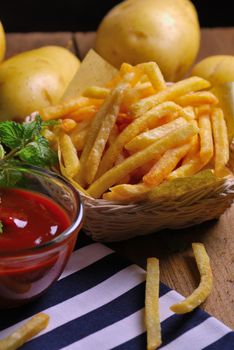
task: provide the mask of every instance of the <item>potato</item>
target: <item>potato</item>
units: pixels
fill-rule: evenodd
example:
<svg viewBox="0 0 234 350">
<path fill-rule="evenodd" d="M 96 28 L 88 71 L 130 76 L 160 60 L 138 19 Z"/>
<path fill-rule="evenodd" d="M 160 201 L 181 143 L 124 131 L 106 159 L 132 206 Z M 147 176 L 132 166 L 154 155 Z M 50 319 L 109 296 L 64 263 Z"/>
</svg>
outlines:
<svg viewBox="0 0 234 350">
<path fill-rule="evenodd" d="M 196 11 L 192 3 L 188 0 L 127 0 L 113 8 L 106 16 L 101 23 L 98 29 L 96 41 L 96 49 L 99 54 L 112 64 L 118 68 L 124 62 L 130 63 L 134 65 L 140 63 L 150 61 L 155 61 L 159 66 L 164 76 L 167 81 L 175 81 L 180 79 L 188 70 L 192 64 L 198 52 L 200 41 L 200 31 L 198 19 Z"/>
<path fill-rule="evenodd" d="M 6 46 L 5 39 L 5 35 L 3 27 L 1 21 L 0 23 L 0 62 L 2 61 L 5 55 L 5 50 Z"/>
<path fill-rule="evenodd" d="M 77 70 L 79 66 L 79 60 L 70 52 L 65 48 L 53 46 L 49 46 L 25 52 L 15 56 L 7 60 L 0 65 L 0 120 L 13 119 L 23 120 L 29 114 L 42 108 L 52 104 L 57 104 Z"/>
<path fill-rule="evenodd" d="M 218 55 L 214 56 L 211 56 L 204 59 L 195 65 L 192 71 L 192 75 L 199 76 L 204 78 L 209 81 L 214 85 L 222 84 L 223 83 L 230 82 L 234 81 L 234 56 L 222 55 Z"/>
</svg>

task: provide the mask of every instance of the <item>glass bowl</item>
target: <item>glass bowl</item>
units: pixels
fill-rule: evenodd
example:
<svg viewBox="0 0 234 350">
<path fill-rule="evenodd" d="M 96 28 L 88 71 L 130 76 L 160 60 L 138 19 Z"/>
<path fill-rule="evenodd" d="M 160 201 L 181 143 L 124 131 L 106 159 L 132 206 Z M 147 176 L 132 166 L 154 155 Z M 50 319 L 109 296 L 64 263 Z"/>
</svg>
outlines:
<svg viewBox="0 0 234 350">
<path fill-rule="evenodd" d="M 48 289 L 52 283 L 56 281 L 62 273 L 75 245 L 78 233 L 81 229 L 83 217 L 83 208 L 80 197 L 76 189 L 63 178 L 55 173 L 36 167 L 24 165 L 6 169 L 13 178 L 17 180 L 13 188 L 20 188 L 40 194 L 47 197 L 52 200 L 62 208 L 69 217 L 71 224 L 67 229 L 51 240 L 43 244 L 35 246 L 31 248 L 21 249 L 14 251 L 6 251 L 0 248 L 0 309 L 19 306 L 36 298 Z"/>
</svg>

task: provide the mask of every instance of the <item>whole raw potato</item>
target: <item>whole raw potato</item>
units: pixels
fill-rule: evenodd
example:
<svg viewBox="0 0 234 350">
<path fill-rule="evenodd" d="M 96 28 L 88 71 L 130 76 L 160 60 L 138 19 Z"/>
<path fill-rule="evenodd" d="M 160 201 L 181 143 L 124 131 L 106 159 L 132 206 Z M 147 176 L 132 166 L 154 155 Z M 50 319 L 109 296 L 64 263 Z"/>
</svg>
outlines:
<svg viewBox="0 0 234 350">
<path fill-rule="evenodd" d="M 22 119 L 31 113 L 49 105 L 58 103 L 60 99 L 77 70 L 79 66 L 80 62 L 71 52 L 64 48 L 55 46 L 49 46 L 25 52 L 15 56 L 7 60 L 0 65 L 0 120 L 13 119 Z"/>
<path fill-rule="evenodd" d="M 204 59 L 195 65 L 192 71 L 192 75 L 194 75 L 202 77 L 208 80 L 214 85 L 216 85 L 228 82 L 233 82 L 234 80 L 234 56 L 222 55 L 218 55 L 214 56 L 211 56 Z"/>
<path fill-rule="evenodd" d="M 3 27 L 1 21 L 0 23 L 0 62 L 2 61 L 5 55 L 5 50 L 6 46 L 5 39 L 5 35 Z"/>
<path fill-rule="evenodd" d="M 196 11 L 192 3 L 188 0 L 127 0 L 113 8 L 104 18 L 98 29 L 96 41 L 96 49 L 98 53 L 111 63 L 118 68 L 124 61 L 133 64 L 150 61 L 155 61 L 161 69 L 167 81 L 175 81 L 184 76 L 192 64 L 198 52 L 200 41 L 200 29 Z"/>
</svg>

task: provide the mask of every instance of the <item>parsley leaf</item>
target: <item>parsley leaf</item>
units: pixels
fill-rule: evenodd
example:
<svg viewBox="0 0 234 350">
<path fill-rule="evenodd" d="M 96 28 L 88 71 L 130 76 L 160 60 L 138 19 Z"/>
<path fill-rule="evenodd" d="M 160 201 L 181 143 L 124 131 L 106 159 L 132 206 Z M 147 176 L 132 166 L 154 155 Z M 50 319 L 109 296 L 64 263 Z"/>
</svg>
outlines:
<svg viewBox="0 0 234 350">
<path fill-rule="evenodd" d="M 3 225 L 1 220 L 0 223 L 0 234 L 3 234 Z"/>
</svg>

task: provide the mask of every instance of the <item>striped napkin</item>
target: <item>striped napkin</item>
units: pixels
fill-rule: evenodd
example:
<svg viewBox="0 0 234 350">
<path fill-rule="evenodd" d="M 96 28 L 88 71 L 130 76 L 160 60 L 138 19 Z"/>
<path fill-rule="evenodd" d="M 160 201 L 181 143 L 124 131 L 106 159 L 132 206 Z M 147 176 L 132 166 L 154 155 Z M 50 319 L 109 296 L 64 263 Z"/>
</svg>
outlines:
<svg viewBox="0 0 234 350">
<path fill-rule="evenodd" d="M 41 298 L 27 306 L 13 310 L 1 311 L 0 326 L 0 338 L 5 337 L 32 315 L 41 311 L 46 312 L 50 317 L 50 322 L 48 328 L 23 346 L 23 350 L 55 350 L 59 349 L 70 350 L 105 350 L 109 349 L 128 350 L 139 350 L 146 349 L 146 335 L 144 323 L 144 309 L 145 271 L 137 266 L 119 257 L 115 252 L 104 245 L 93 242 L 80 234 L 78 243 L 64 272 L 58 281 Z M 184 298 L 176 292 L 161 284 L 160 289 L 160 312 L 162 331 L 162 345 L 159 349 L 168 350 L 229 350 L 234 349 L 234 332 L 219 321 L 201 310 L 197 309 L 191 313 L 183 315 L 174 315 L 168 307 Z"/>
</svg>

